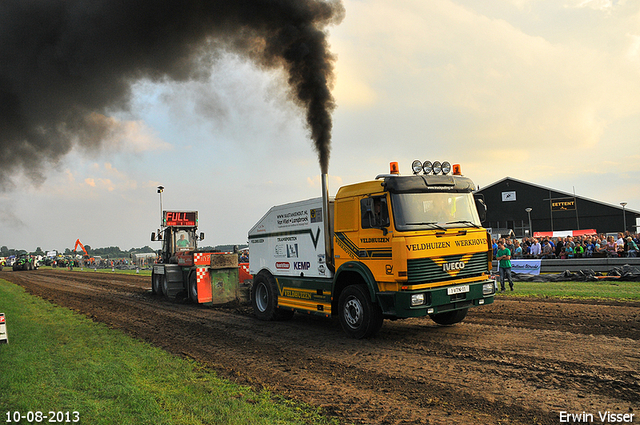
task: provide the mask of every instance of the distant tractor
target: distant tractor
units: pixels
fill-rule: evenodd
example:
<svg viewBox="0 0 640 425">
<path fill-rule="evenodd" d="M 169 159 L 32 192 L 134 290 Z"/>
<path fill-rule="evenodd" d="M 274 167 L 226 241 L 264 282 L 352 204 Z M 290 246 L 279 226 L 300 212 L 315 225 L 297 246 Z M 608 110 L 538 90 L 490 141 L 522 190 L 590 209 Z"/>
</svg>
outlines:
<svg viewBox="0 0 640 425">
<path fill-rule="evenodd" d="M 154 264 L 152 274 L 152 293 L 171 299 L 182 299 L 189 298 L 193 303 L 216 304 L 223 304 L 235 301 L 248 301 L 249 292 L 248 285 L 251 281 L 251 277 L 248 273 L 248 264 L 238 264 L 238 253 L 220 253 L 197 250 L 197 241 L 204 239 L 204 233 L 197 234 L 198 211 L 163 211 L 162 228 L 151 235 L 151 241 L 162 241 L 162 247 L 157 264 Z"/>
<path fill-rule="evenodd" d="M 37 266 L 35 263 L 35 259 L 31 256 L 27 254 L 23 254 L 16 258 L 13 264 L 13 271 L 30 270 L 36 270 Z"/>
</svg>

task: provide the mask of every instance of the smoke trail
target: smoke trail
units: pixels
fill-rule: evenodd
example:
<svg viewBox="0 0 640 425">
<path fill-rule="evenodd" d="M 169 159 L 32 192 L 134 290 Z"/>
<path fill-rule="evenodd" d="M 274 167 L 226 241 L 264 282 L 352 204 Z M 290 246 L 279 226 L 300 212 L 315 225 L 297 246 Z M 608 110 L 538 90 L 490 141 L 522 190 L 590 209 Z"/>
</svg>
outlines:
<svg viewBox="0 0 640 425">
<path fill-rule="evenodd" d="M 11 175 L 23 170 L 34 182 L 43 181 L 45 165 L 56 163 L 75 146 L 98 149 L 111 131 L 106 120 L 95 120 L 96 114 L 108 115 L 108 110 L 129 110 L 132 84 L 142 78 L 156 82 L 207 79 L 220 51 L 236 52 L 267 68 L 282 67 L 287 71 L 291 99 L 306 111 L 306 119 L 319 159 L 322 172 L 327 172 L 331 134 L 331 113 L 335 106 L 330 90 L 332 82 L 334 57 L 330 53 L 325 31 L 327 26 L 339 23 L 345 14 L 340 0 L 183 0 L 144 0 L 130 1 L 108 0 L 5 0 L 0 3 L 0 189 L 11 187 Z"/>
</svg>

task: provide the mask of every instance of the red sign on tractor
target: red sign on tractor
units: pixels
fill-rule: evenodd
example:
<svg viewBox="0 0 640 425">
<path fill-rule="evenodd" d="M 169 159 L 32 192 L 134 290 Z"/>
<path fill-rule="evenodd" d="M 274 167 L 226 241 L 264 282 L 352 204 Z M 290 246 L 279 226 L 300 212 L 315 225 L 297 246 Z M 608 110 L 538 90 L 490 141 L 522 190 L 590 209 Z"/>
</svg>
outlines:
<svg viewBox="0 0 640 425">
<path fill-rule="evenodd" d="M 164 211 L 164 225 L 168 227 L 173 226 L 178 226 L 193 227 L 197 226 L 198 217 L 197 211 L 190 211 L 186 212 L 182 211 Z"/>
</svg>

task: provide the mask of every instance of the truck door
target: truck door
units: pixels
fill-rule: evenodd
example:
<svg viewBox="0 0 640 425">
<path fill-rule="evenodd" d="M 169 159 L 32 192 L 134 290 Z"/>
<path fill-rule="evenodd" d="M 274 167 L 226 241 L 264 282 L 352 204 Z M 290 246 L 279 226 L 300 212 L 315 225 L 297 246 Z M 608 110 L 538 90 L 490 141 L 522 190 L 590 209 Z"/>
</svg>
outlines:
<svg viewBox="0 0 640 425">
<path fill-rule="evenodd" d="M 377 195 L 363 198 L 360 201 L 360 230 L 357 240 L 357 244 L 359 252 L 359 257 L 373 273 L 378 281 L 392 280 L 393 276 L 393 270 L 391 240 L 391 222 L 389 212 L 389 205 L 386 195 Z"/>
</svg>

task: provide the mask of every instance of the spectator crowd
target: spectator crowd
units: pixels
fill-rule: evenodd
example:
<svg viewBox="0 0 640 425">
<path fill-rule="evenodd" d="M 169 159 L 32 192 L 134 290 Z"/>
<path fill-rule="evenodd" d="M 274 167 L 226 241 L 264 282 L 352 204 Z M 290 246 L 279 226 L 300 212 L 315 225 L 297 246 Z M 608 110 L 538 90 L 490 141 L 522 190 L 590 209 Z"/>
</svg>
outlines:
<svg viewBox="0 0 640 425">
<path fill-rule="evenodd" d="M 505 247 L 511 251 L 511 259 L 539 259 L 609 257 L 636 257 L 638 253 L 638 246 L 640 242 L 637 235 L 629 232 L 619 232 L 616 238 L 612 235 L 607 236 L 603 234 L 579 236 L 531 238 L 513 239 L 508 237 L 493 241 L 494 259 L 497 253 L 499 241 L 503 241 Z"/>
</svg>

